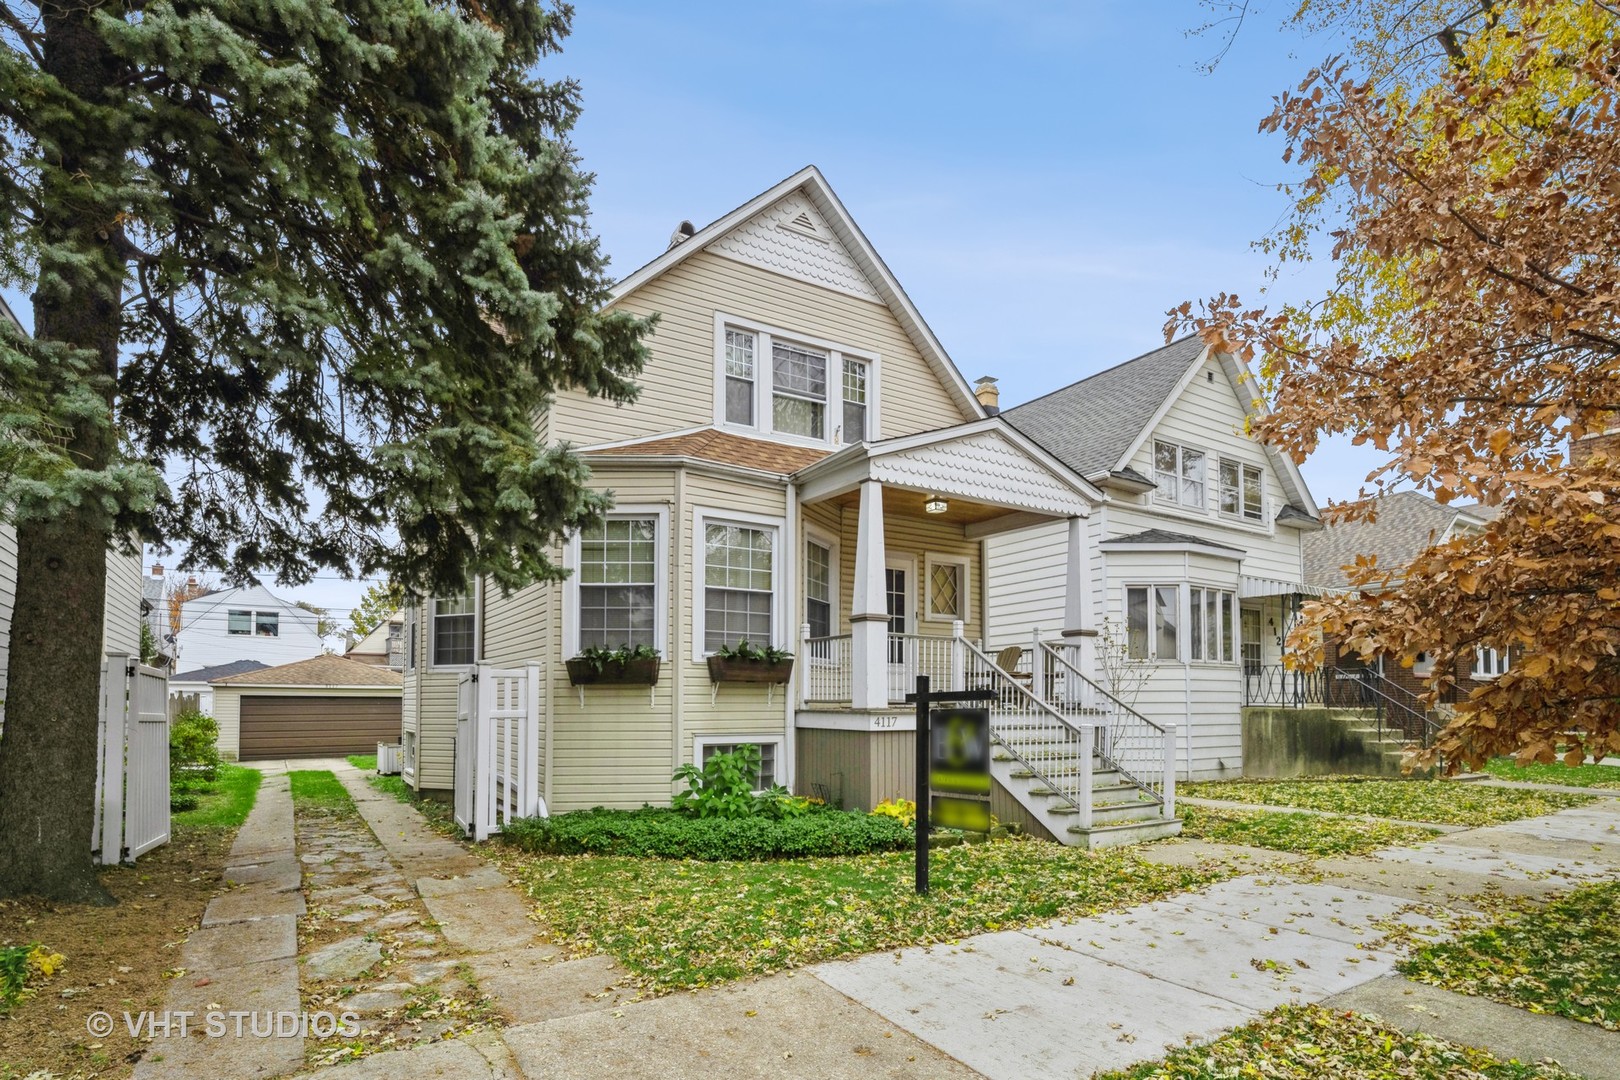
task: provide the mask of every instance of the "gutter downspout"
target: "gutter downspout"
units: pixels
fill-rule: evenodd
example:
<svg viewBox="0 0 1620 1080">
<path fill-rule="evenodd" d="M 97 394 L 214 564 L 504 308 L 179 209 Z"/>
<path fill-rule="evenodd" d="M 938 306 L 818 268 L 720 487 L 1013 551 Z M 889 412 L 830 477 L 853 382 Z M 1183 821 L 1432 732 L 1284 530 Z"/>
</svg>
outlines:
<svg viewBox="0 0 1620 1080">
<path fill-rule="evenodd" d="M 666 570 L 666 579 L 670 584 L 670 596 L 666 605 L 668 618 L 673 622 L 669 632 L 671 666 L 673 673 L 671 688 L 672 756 L 671 771 L 679 769 L 684 760 L 684 693 L 689 656 L 685 631 L 691 624 L 692 611 L 680 609 L 680 599 L 686 594 L 683 577 L 689 570 L 686 543 L 686 496 L 687 470 L 684 465 L 676 469 L 673 514 L 668 545 L 670 565 Z M 699 602 L 694 593 L 693 604 Z"/>
<path fill-rule="evenodd" d="M 787 540 L 783 554 L 784 571 L 787 575 L 787 641 L 802 644 L 799 631 L 804 615 L 802 611 L 803 574 L 799 564 L 799 554 L 804 551 L 800 508 L 796 485 L 790 480 L 786 487 L 785 529 Z M 779 779 L 790 791 L 796 790 L 796 725 L 797 697 L 801 683 L 798 678 L 790 678 L 784 687 L 784 731 L 783 750 L 785 782 Z M 798 664 L 808 664 L 808 657 L 799 656 Z"/>
</svg>

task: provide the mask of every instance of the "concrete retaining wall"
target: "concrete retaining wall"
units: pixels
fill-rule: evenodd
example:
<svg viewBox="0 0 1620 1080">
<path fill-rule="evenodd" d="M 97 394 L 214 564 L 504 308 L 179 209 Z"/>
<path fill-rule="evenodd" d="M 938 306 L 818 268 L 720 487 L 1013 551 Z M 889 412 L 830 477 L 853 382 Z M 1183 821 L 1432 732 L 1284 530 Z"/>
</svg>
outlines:
<svg viewBox="0 0 1620 1080">
<path fill-rule="evenodd" d="M 1341 710 L 1318 708 L 1293 709 L 1250 706 L 1242 710 L 1243 773 L 1248 777 L 1275 778 L 1336 774 L 1400 776 L 1399 737 L 1390 735 L 1384 743 L 1379 741 L 1376 732 L 1363 729 L 1375 727 L 1375 721 Z"/>
</svg>

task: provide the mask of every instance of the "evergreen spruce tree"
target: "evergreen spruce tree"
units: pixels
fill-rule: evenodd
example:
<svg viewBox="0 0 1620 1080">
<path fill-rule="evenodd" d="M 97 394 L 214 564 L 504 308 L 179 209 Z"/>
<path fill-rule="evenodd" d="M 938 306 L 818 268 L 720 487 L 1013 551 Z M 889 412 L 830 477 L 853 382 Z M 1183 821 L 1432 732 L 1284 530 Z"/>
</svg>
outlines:
<svg viewBox="0 0 1620 1080">
<path fill-rule="evenodd" d="M 545 553 L 561 532 L 594 519 L 604 507 L 575 456 L 537 441 L 531 420 L 562 387 L 628 402 L 644 357 L 645 321 L 600 310 L 608 295 L 604 261 L 586 226 L 589 182 L 567 140 L 579 108 L 577 85 L 543 74 L 569 29 L 571 9 L 530 0 L 281 0 L 268 4 L 227 0 L 0 0 L 0 279 L 32 295 L 33 338 L 0 325 L 0 512 L 18 528 L 18 573 L 0 771 L 0 893 L 105 901 L 89 859 L 106 550 L 134 539 L 187 545 L 191 562 L 220 568 L 232 582 L 269 574 L 296 585 L 320 569 L 388 575 L 416 594 L 457 591 L 476 573 L 508 588 L 558 575 Z"/>
</svg>

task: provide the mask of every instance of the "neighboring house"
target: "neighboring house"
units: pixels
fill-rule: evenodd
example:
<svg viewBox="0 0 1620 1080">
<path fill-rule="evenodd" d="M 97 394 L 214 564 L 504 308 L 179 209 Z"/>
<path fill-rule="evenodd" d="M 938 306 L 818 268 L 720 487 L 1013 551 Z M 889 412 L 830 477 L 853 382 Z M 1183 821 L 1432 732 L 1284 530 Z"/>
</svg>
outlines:
<svg viewBox="0 0 1620 1080">
<path fill-rule="evenodd" d="M 1428 548 L 1484 528 L 1495 514 L 1491 508 L 1478 505 L 1445 505 L 1422 493 L 1407 491 L 1378 497 L 1375 521 L 1360 520 L 1333 524 L 1307 540 L 1305 547 L 1306 580 L 1327 590 L 1350 589 L 1348 570 L 1360 556 L 1375 558 L 1377 566 L 1401 571 Z M 1511 661 L 1509 650 L 1483 647 L 1470 656 L 1459 657 L 1455 667 L 1456 687 L 1465 692 L 1471 685 L 1497 677 L 1508 669 Z M 1379 657 L 1374 669 L 1412 695 L 1425 692 L 1434 673 L 1434 660 L 1421 652 L 1409 668 L 1394 658 Z M 1357 655 L 1339 650 L 1335 642 L 1328 642 L 1328 666 L 1351 668 L 1363 663 Z M 1449 689 L 1443 693 L 1442 701 L 1454 700 L 1457 691 Z"/>
<path fill-rule="evenodd" d="M 351 646 L 344 655 L 349 659 L 359 662 L 392 668 L 398 670 L 404 667 L 404 611 L 398 611 L 391 614 L 369 633 Z"/>
<path fill-rule="evenodd" d="M 1008 422 L 1106 493 L 1107 499 L 1087 524 L 1091 622 L 1136 671 L 1127 701 L 1149 718 L 1181 724 L 1180 772 L 1199 778 L 1239 775 L 1242 768 L 1242 715 L 1249 683 L 1281 669 L 1283 642 L 1302 598 L 1313 594 L 1303 570 L 1301 539 L 1321 529 L 1316 504 L 1293 460 L 1246 435 L 1248 421 L 1264 407 L 1252 377 L 1242 364 L 1188 336 L 1003 413 Z M 1047 523 L 987 540 L 986 639 L 991 648 L 1024 641 L 1034 626 L 1049 634 L 1069 627 L 1061 583 L 1069 540 L 1061 525 Z"/>
<path fill-rule="evenodd" d="M 103 635 L 103 653 L 131 656 L 138 659 L 140 654 L 140 625 L 142 614 L 141 560 L 138 554 L 125 555 L 115 549 L 108 552 Z M 16 531 L 8 524 L 0 523 L 0 720 L 3 720 L 9 664 L 9 650 L 17 570 Z M 20 331 L 24 328 L 0 298 L 0 318 L 8 321 Z"/>
<path fill-rule="evenodd" d="M 214 717 L 219 726 L 219 752 L 229 760 L 254 760 L 307 757 L 338 757 L 359 753 L 375 753 L 378 742 L 397 743 L 400 729 L 401 678 L 399 672 L 326 653 L 292 663 L 212 679 Z"/>
<path fill-rule="evenodd" d="M 216 666 L 239 660 L 255 660 L 270 666 L 303 659 L 323 651 L 324 643 L 318 632 L 318 615 L 278 598 L 260 585 L 213 590 L 182 603 L 181 625 L 175 641 L 178 666 L 187 670 Z"/>
<path fill-rule="evenodd" d="M 168 685 L 170 698 L 195 697 L 199 711 L 213 716 L 213 680 L 262 670 L 269 666 L 257 660 L 237 660 L 229 663 L 178 673 L 171 676 Z"/>
<path fill-rule="evenodd" d="M 554 553 L 570 578 L 505 595 L 479 584 L 467 596 L 432 598 L 408 613 L 402 754 L 405 780 L 420 791 L 448 791 L 456 781 L 458 692 L 485 689 L 463 681 L 478 660 L 539 673 L 537 787 L 551 810 L 669 803 L 674 769 L 747 742 L 762 748 L 761 787 L 775 782 L 855 808 L 911 792 L 915 713 L 903 701 L 918 677 L 990 691 L 999 745 L 993 811 L 1073 843 L 1112 843 L 1176 830 L 1160 792 L 1166 749 L 1141 719 L 1111 711 L 1106 751 L 1123 752 L 1126 731 L 1148 751 L 1129 795 L 1095 808 L 1070 780 L 1093 766 L 1073 738 L 1058 752 L 1025 744 L 1026 734 L 1079 730 L 1067 717 L 1084 714 L 1080 677 L 1034 680 L 1041 652 L 990 658 L 975 646 L 998 619 L 1008 641 L 1028 641 L 1034 629 L 985 610 L 986 540 L 1006 530 L 1050 521 L 1068 545 L 1057 569 L 1055 595 L 1089 595 L 1086 521 L 1105 501 L 1099 488 L 981 402 L 819 172 L 808 167 L 700 230 L 683 221 L 663 254 L 616 284 L 610 305 L 659 318 L 637 403 L 623 407 L 568 390 L 537 421 L 544 441 L 576 445 L 616 504 L 603 525 L 572 537 Z M 653 685 L 572 685 L 565 662 L 587 648 L 656 648 L 663 662 Z M 716 651 L 745 641 L 796 652 L 793 680 L 782 686 L 736 681 Z M 1049 633 L 1089 628 L 1090 611 L 1077 601 Z M 1060 778 L 1048 787 L 1017 763 L 1028 760 Z"/>
</svg>

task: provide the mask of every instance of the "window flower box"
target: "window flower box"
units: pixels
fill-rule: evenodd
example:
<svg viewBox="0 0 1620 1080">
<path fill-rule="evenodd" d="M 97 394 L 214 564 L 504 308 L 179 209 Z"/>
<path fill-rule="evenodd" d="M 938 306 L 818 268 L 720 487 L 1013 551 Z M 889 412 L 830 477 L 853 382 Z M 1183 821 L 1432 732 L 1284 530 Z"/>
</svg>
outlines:
<svg viewBox="0 0 1620 1080">
<path fill-rule="evenodd" d="M 656 651 L 641 647 L 636 649 L 607 650 L 601 649 L 586 649 L 578 656 L 564 661 L 571 685 L 655 685 L 660 678 L 661 660 Z"/>
<path fill-rule="evenodd" d="M 743 641 L 735 648 L 722 648 L 706 658 L 711 681 L 715 683 L 728 682 L 763 684 L 781 684 L 790 681 L 795 659 L 792 654 L 770 647 L 754 647 Z"/>
</svg>

